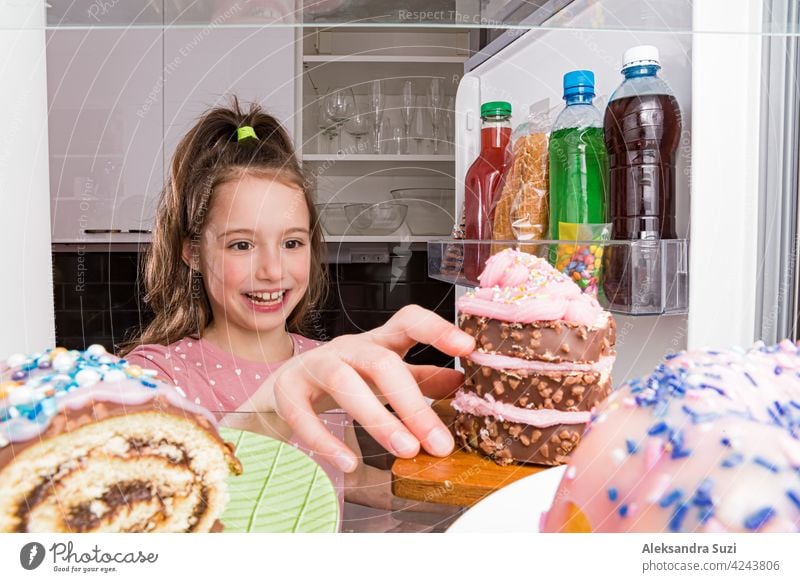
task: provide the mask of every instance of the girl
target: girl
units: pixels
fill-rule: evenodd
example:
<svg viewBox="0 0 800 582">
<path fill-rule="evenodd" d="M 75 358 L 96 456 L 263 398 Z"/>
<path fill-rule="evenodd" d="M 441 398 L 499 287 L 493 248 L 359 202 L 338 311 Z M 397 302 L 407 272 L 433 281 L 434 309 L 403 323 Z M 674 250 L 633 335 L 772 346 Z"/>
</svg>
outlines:
<svg viewBox="0 0 800 582">
<path fill-rule="evenodd" d="M 243 426 L 238 419 L 260 417 L 242 412 L 276 412 L 289 428 L 273 428 L 286 439 L 289 431 L 317 456 L 335 465 L 340 471 L 353 472 L 358 466 L 357 456 L 339 435 L 333 436 L 317 414 L 340 407 L 357 419 L 383 447 L 398 457 L 413 457 L 421 446 L 434 455 L 445 456 L 453 449 L 453 438 L 422 397 L 440 398 L 453 392 L 464 378 L 457 370 L 405 364 L 402 357 L 418 342 L 429 344 L 452 356 L 468 355 L 474 348 L 474 339 L 434 313 L 413 305 L 404 307 L 383 326 L 365 333 L 338 337 L 324 345 L 303 336 L 309 312 L 325 296 L 326 272 L 322 263 L 324 248 L 310 185 L 301 170 L 288 137 L 278 121 L 254 104 L 244 112 L 235 98 L 230 108 L 215 108 L 206 113 L 178 144 L 158 212 L 144 273 L 147 300 L 156 318 L 120 352 L 131 362 L 159 370 L 193 400 L 216 412 L 225 424 Z M 385 401 L 392 405 L 399 418 L 386 411 Z"/>
</svg>

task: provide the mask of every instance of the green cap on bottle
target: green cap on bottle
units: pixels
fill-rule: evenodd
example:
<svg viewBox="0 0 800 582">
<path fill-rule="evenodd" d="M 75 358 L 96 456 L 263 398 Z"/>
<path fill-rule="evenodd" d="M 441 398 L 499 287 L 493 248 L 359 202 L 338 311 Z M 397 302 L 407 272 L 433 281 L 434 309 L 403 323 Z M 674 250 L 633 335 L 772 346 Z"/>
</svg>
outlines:
<svg viewBox="0 0 800 582">
<path fill-rule="evenodd" d="M 488 102 L 481 105 L 480 114 L 481 118 L 490 117 L 510 117 L 512 113 L 512 108 L 510 103 L 503 101 L 494 101 L 492 102 Z"/>
</svg>

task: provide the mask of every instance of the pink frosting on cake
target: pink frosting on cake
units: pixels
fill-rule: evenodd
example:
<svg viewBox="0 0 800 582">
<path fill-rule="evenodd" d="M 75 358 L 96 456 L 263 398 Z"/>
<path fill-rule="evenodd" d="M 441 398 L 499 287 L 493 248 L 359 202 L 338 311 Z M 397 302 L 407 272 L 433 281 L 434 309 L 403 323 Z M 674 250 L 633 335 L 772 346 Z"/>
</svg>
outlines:
<svg viewBox="0 0 800 582">
<path fill-rule="evenodd" d="M 564 424 L 580 424 L 588 422 L 590 418 L 590 412 L 572 411 L 562 411 L 550 409 L 525 409 L 506 403 L 497 401 L 490 395 L 480 397 L 473 393 L 461 390 L 456 395 L 452 403 L 453 408 L 460 412 L 468 413 L 477 416 L 492 416 L 499 419 L 518 423 L 522 423 L 541 428 Z"/>
<path fill-rule="evenodd" d="M 467 293 L 458 300 L 457 306 L 460 312 L 510 322 L 531 323 L 535 321 L 545 321 L 562 320 L 590 326 L 594 325 L 603 312 L 602 308 L 593 296 L 582 293 L 579 287 L 568 277 L 551 266 L 545 259 L 514 249 L 507 249 L 490 257 L 480 278 L 480 287 Z"/>
<path fill-rule="evenodd" d="M 469 356 L 469 360 L 478 365 L 501 370 L 505 369 L 518 370 L 522 369 L 544 374 L 558 372 L 610 373 L 615 360 L 615 356 L 605 356 L 595 363 L 584 363 L 566 362 L 554 363 L 535 360 L 529 360 L 496 354 L 489 354 L 475 350 Z"/>
<path fill-rule="evenodd" d="M 576 477 L 562 481 L 542 530 L 558 531 L 568 518 L 571 503 L 583 513 L 594 531 L 687 532 L 754 531 L 773 532 L 800 531 L 800 347 L 786 340 L 775 346 L 759 344 L 748 350 L 698 350 L 667 357 L 648 378 L 633 380 L 613 393 L 595 412 L 584 439 L 571 458 L 569 470 Z"/>
</svg>

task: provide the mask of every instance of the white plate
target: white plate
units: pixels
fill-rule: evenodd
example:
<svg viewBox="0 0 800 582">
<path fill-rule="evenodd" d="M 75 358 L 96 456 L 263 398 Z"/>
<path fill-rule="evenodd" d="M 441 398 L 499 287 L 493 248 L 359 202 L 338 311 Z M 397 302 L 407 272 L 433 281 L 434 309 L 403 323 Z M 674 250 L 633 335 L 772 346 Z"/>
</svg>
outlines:
<svg viewBox="0 0 800 582">
<path fill-rule="evenodd" d="M 566 467 L 562 465 L 535 474 L 517 481 L 488 496 L 466 511 L 447 531 L 458 533 L 534 533 L 539 531 L 539 524 L 541 513 L 549 509 Z"/>
</svg>

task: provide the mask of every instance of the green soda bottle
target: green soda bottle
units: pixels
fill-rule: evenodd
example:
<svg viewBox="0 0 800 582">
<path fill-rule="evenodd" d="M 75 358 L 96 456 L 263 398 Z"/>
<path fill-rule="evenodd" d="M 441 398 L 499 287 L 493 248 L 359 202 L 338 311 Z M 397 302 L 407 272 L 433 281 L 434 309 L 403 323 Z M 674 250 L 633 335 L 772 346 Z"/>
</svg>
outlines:
<svg viewBox="0 0 800 582">
<path fill-rule="evenodd" d="M 602 115 L 592 103 L 594 96 L 594 76 L 591 71 L 581 70 L 567 73 L 564 77 L 564 99 L 567 105 L 554 122 L 549 142 L 550 186 L 550 239 L 562 241 L 599 241 L 609 239 L 610 227 L 607 221 L 608 166 Z M 551 261 L 558 270 L 568 275 L 585 291 L 597 294 L 600 287 L 599 280 L 603 249 L 601 245 L 559 244 L 551 250 Z"/>
</svg>

